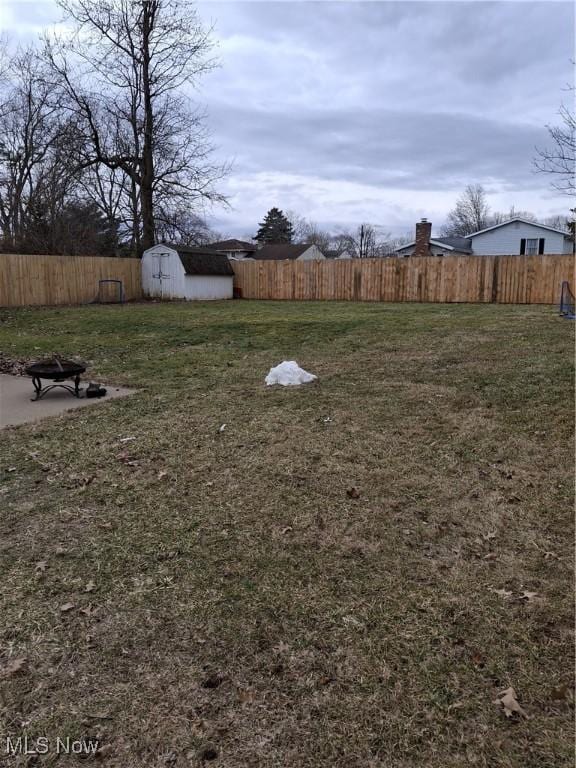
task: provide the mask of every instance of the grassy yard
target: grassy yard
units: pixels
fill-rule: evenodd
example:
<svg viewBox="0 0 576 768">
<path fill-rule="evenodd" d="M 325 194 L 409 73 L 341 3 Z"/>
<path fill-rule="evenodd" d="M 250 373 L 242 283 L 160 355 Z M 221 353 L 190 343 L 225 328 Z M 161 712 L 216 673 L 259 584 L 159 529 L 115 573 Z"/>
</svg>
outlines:
<svg viewBox="0 0 576 768">
<path fill-rule="evenodd" d="M 8 758 L 3 752 L 5 736 L 99 738 L 101 764 L 117 768 L 211 765 L 231 767 L 560 768 L 573 765 L 573 471 L 573 325 L 547 307 L 233 302 L 0 311 L 0 350 L 10 357 L 38 357 L 45 353 L 78 354 L 92 363 L 92 377 L 140 388 L 138 395 L 0 434 L 0 765 L 54 765 L 57 756 Z M 282 359 L 293 359 L 319 376 L 319 383 L 294 389 L 265 388 L 264 375 Z M 506 715 L 496 696 L 511 685 L 526 715 Z M 58 765 L 86 765 L 85 759 L 61 757 Z"/>
</svg>

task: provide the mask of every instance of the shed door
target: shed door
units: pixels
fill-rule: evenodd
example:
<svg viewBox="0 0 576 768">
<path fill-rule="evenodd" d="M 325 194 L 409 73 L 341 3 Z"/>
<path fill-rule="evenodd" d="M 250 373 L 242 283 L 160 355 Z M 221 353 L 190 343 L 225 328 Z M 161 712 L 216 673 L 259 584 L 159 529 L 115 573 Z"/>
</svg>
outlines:
<svg viewBox="0 0 576 768">
<path fill-rule="evenodd" d="M 166 285 L 166 281 L 170 280 L 171 276 L 169 273 L 169 261 L 171 254 L 169 253 L 158 253 L 153 255 L 157 263 L 157 268 L 155 268 L 152 275 L 154 288 L 154 294 L 163 297 L 170 294 L 169 285 Z"/>
</svg>

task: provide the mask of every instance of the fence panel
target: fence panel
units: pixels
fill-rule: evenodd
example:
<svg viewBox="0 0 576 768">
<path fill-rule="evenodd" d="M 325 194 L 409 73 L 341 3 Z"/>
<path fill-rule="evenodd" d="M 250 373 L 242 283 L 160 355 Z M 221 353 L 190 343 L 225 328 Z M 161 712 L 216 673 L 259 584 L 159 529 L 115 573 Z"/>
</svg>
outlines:
<svg viewBox="0 0 576 768">
<path fill-rule="evenodd" d="M 98 295 L 98 282 L 102 279 L 122 280 L 126 299 L 131 300 L 142 298 L 140 259 L 105 257 L 81 257 L 40 255 L 0 254 L 0 306 L 8 307 L 13 306 L 79 304 L 94 301 Z"/>
<path fill-rule="evenodd" d="M 460 256 L 321 261 L 240 261 L 232 262 L 235 273 L 235 284 L 243 298 L 254 299 L 336 300 L 353 301 L 470 303 L 519 303 L 552 304 L 559 301 L 561 281 L 568 280 L 574 287 L 574 257 L 570 255 L 544 255 L 540 256 Z"/>
</svg>

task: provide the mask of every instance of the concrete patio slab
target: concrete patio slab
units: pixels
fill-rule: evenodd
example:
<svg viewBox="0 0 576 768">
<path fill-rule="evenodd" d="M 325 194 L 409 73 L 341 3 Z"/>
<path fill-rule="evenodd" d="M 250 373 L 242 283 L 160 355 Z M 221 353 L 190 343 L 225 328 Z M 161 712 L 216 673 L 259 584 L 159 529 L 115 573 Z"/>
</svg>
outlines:
<svg viewBox="0 0 576 768">
<path fill-rule="evenodd" d="M 73 409 L 104 403 L 114 399 L 133 394 L 135 390 L 103 384 L 107 390 L 107 395 L 101 398 L 86 399 L 83 392 L 79 399 L 62 389 L 56 388 L 47 393 L 41 400 L 32 403 L 31 399 L 34 395 L 34 391 L 31 378 L 23 376 L 16 376 L 5 374 L 0 374 L 0 429 L 10 426 L 14 426 L 37 421 L 47 417 L 59 415 Z M 83 388 L 88 386 L 85 382 Z"/>
</svg>

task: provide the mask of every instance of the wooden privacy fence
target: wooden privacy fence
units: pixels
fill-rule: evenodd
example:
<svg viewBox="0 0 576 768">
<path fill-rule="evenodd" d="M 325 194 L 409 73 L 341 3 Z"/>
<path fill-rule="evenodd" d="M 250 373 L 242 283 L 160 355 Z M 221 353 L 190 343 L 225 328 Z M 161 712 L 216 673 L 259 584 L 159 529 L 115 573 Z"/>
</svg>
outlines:
<svg viewBox="0 0 576 768">
<path fill-rule="evenodd" d="M 551 304 L 559 301 L 562 280 L 568 280 L 574 287 L 574 257 L 570 255 L 543 255 L 539 256 L 462 256 L 393 258 L 331 261 L 233 261 L 236 295 L 246 299 L 326 300 L 405 302 L 460 302 L 479 303 L 486 302 L 532 304 Z"/>
<path fill-rule="evenodd" d="M 570 255 L 544 255 L 540 256 L 457 256 L 327 261 L 233 261 L 236 294 L 247 299 L 330 300 L 408 302 L 479 302 L 552 304 L 559 301 L 561 282 L 566 279 L 574 290 L 574 257 Z M 141 260 L 124 258 L 18 255 L 0 254 L 0 306 L 52 305 L 88 303 L 98 298 L 98 280 L 122 280 L 127 300 L 141 299 Z"/>
<path fill-rule="evenodd" d="M 69 256 L 0 254 L 0 306 L 52 305 L 79 304 L 94 301 L 98 296 L 99 280 L 122 280 L 126 300 L 138 299 L 142 297 L 141 277 L 141 264 L 139 259 L 104 257 L 77 257 Z M 106 294 L 111 298 L 111 287 L 106 287 Z"/>
</svg>

